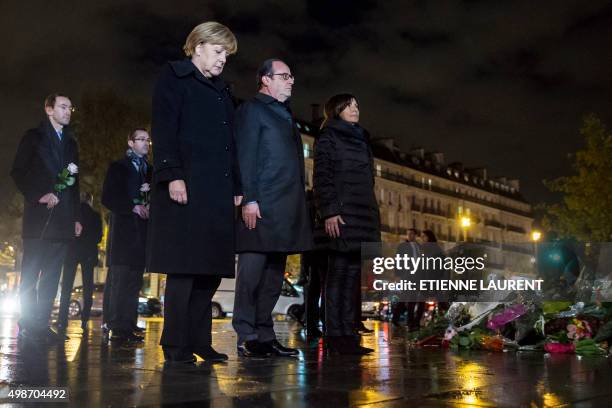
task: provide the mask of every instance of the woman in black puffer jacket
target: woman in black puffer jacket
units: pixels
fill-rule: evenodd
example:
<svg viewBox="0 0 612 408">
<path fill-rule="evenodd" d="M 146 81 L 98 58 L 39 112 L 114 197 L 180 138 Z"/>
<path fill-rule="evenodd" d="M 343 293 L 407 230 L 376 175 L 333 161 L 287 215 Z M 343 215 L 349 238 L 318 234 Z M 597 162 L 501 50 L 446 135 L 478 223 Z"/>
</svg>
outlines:
<svg viewBox="0 0 612 408">
<path fill-rule="evenodd" d="M 367 131 L 359 126 L 359 110 L 356 98 L 348 93 L 332 96 L 325 105 L 325 120 L 314 148 L 314 193 L 318 218 L 315 229 L 315 243 L 318 248 L 330 250 L 329 267 L 325 289 L 326 333 L 329 349 L 343 353 L 364 354 L 373 350 L 359 346 L 359 337 L 355 335 L 355 316 L 360 312 L 354 299 L 360 284 L 360 251 L 362 242 L 380 242 L 380 217 L 374 190 L 374 176 L 373 159 Z"/>
</svg>

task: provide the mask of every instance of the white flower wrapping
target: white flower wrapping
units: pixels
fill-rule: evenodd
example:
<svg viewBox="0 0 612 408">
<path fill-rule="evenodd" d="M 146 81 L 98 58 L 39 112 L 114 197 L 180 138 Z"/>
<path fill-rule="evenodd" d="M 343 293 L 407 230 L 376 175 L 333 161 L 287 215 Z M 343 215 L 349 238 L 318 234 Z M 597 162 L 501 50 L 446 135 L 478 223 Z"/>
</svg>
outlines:
<svg viewBox="0 0 612 408">
<path fill-rule="evenodd" d="M 69 163 L 67 166 L 67 168 L 70 174 L 73 175 L 78 173 L 78 167 L 77 165 L 73 163 Z"/>
<path fill-rule="evenodd" d="M 150 191 L 150 187 L 149 183 L 143 183 L 140 189 L 140 191 L 145 193 Z"/>
</svg>

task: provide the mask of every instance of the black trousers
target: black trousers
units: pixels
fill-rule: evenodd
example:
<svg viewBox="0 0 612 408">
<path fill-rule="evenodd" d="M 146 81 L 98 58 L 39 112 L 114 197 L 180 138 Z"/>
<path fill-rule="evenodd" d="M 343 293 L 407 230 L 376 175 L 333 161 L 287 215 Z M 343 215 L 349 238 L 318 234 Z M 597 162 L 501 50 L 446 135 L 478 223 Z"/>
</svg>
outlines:
<svg viewBox="0 0 612 408">
<path fill-rule="evenodd" d="M 307 283 L 305 286 L 305 294 L 306 326 L 307 330 L 318 329 L 319 322 L 323 322 L 323 330 L 325 330 L 325 279 L 327 274 L 328 262 L 328 257 L 327 253 L 320 252 L 318 253 L 310 253 L 302 255 L 308 258 L 303 266 L 308 270 L 304 271 L 307 275 Z"/>
<path fill-rule="evenodd" d="M 111 265 L 107 277 L 107 287 L 110 279 L 110 286 L 105 289 L 105 295 L 110 294 L 108 301 L 105 306 L 107 307 L 107 315 L 106 315 L 108 327 L 116 332 L 128 333 L 134 329 L 136 323 L 139 293 L 143 283 L 143 278 L 144 268 L 125 265 Z"/>
<path fill-rule="evenodd" d="M 105 279 L 105 283 L 103 297 L 103 305 L 102 322 L 108 326 L 109 322 L 110 310 L 110 305 L 112 285 L 112 278 L 111 274 L 112 272 L 112 268 L 108 266 L 107 273 Z"/>
<path fill-rule="evenodd" d="M 398 302 L 393 305 L 392 310 L 393 315 L 392 320 L 395 323 L 399 323 L 400 318 L 402 313 L 406 310 L 407 312 L 407 319 L 406 324 L 410 327 L 419 327 L 421 319 L 424 313 L 425 306 L 425 302 Z"/>
<path fill-rule="evenodd" d="M 98 260 L 96 255 L 92 256 L 82 257 L 70 248 L 66 256 L 62 275 L 61 296 L 58 320 L 58 325 L 66 327 L 68 320 L 68 313 L 71 295 L 78 265 L 81 264 L 81 271 L 83 286 L 82 297 L 83 301 L 81 313 L 81 321 L 86 322 L 89 320 L 91 311 L 94 286 L 94 269 Z"/>
<path fill-rule="evenodd" d="M 355 296 L 360 284 L 360 276 L 361 266 L 359 253 L 350 253 L 332 252 L 329 257 L 329 268 L 327 274 L 325 288 L 325 307 L 326 335 L 334 337 L 337 336 L 348 336 L 354 334 L 356 316 L 357 316 Z M 359 306 L 359 314 L 362 312 Z"/>
<path fill-rule="evenodd" d="M 164 324 L 160 344 L 168 348 L 180 347 L 192 351 L 210 346 L 212 342 L 211 332 L 212 326 L 211 300 L 221 281 L 220 277 L 208 275 L 167 274 L 164 302 Z"/>
<path fill-rule="evenodd" d="M 238 336 L 238 344 L 252 340 L 257 340 L 261 342 L 267 342 L 275 339 L 274 324 L 272 316 L 272 312 L 281 293 L 287 256 L 282 253 L 241 253 L 238 258 L 238 269 L 236 281 L 235 298 L 233 313 L 232 325 Z"/>
<path fill-rule="evenodd" d="M 21 318 L 19 324 L 22 328 L 33 330 L 42 330 L 47 328 L 58 286 L 62 268 L 68 244 L 64 241 L 55 241 L 36 239 L 23 239 L 23 255 L 19 289 L 21 306 Z"/>
</svg>

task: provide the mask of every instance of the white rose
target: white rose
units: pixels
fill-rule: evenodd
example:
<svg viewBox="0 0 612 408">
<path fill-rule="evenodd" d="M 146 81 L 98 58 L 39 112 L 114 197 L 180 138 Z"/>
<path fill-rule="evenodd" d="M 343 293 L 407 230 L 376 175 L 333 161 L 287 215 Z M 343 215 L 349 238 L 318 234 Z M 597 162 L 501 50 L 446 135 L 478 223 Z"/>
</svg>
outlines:
<svg viewBox="0 0 612 408">
<path fill-rule="evenodd" d="M 78 167 L 77 165 L 73 163 L 69 163 L 67 167 L 68 170 L 71 175 L 77 174 L 78 172 Z"/>
<path fill-rule="evenodd" d="M 146 183 L 142 184 L 142 185 L 140 189 L 141 192 L 148 192 L 150 191 L 150 187 L 149 183 Z"/>
</svg>

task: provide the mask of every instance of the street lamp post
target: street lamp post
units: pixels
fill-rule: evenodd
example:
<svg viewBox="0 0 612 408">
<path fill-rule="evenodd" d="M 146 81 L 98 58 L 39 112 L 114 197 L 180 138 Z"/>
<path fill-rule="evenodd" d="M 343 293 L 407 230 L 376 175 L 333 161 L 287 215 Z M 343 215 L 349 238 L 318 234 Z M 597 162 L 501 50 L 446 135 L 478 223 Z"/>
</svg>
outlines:
<svg viewBox="0 0 612 408">
<path fill-rule="evenodd" d="M 533 243 L 534 247 L 534 256 L 535 260 L 534 264 L 537 269 L 538 253 L 538 243 L 542 237 L 542 233 L 541 232 L 537 230 L 533 230 L 531 233 L 531 239 Z"/>
</svg>

